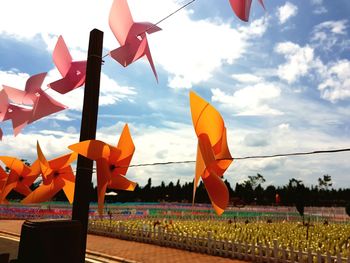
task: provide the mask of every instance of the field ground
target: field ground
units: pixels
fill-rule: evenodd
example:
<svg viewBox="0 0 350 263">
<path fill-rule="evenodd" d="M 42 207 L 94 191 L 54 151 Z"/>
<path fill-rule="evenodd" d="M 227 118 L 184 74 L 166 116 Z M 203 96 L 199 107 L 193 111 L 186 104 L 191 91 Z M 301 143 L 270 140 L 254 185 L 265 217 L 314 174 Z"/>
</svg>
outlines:
<svg viewBox="0 0 350 263">
<path fill-rule="evenodd" d="M 214 262 L 223 263 L 238 263 L 243 261 L 235 260 L 191 252 L 187 251 L 147 244 L 104 237 L 92 235 L 88 235 L 87 244 L 87 248 L 88 250 L 130 260 L 137 262 L 150 263 L 180 263 L 184 262 L 197 263 L 210 263 Z M 24 220 L 0 220 L 0 230 L 13 233 L 20 234 L 21 226 Z M 0 238 L 0 248 L 6 248 L 6 244 L 9 245 L 9 243 L 6 243 Z"/>
</svg>

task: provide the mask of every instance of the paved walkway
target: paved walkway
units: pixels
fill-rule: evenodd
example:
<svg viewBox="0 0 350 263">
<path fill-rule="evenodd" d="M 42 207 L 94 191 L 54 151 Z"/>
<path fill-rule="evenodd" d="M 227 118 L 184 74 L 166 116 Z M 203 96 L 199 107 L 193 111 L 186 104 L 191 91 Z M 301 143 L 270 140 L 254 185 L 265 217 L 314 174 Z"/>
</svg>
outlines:
<svg viewBox="0 0 350 263">
<path fill-rule="evenodd" d="M 243 261 L 235 260 L 214 256 L 186 251 L 177 249 L 142 243 L 111 238 L 92 235 L 88 235 L 87 240 L 87 248 L 88 250 L 105 254 L 138 262 L 147 263 L 180 263 L 184 262 L 197 263 L 238 263 Z M 21 228 L 23 221 L 19 220 L 0 220 L 0 230 L 20 234 Z M 2 239 L 0 239 L 0 249 L 1 245 Z M 5 251 L 0 251 L 1 252 L 7 252 Z"/>
</svg>

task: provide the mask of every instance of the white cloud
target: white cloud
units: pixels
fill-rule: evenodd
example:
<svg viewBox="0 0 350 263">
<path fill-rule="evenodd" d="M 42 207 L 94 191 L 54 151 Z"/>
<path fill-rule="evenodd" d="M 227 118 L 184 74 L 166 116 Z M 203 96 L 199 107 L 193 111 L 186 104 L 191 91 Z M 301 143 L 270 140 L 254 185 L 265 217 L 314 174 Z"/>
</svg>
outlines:
<svg viewBox="0 0 350 263">
<path fill-rule="evenodd" d="M 242 83 L 256 83 L 264 81 L 262 80 L 264 79 L 260 77 L 252 74 L 246 73 L 242 73 L 244 74 L 232 74 L 231 77 L 236 80 Z"/>
<path fill-rule="evenodd" d="M 318 86 L 318 88 L 321 92 L 321 97 L 334 103 L 335 101 L 349 99 L 350 97 L 350 60 L 341 60 L 328 66 L 327 71 L 325 71 L 322 82 Z"/>
<path fill-rule="evenodd" d="M 133 102 L 133 98 L 137 93 L 135 88 L 134 87 L 126 86 L 122 86 L 120 85 L 114 80 L 105 74 L 103 72 L 101 75 L 101 89 L 100 87 L 101 93 L 99 103 L 100 106 L 104 106 L 114 104 L 120 101 L 124 100 L 128 100 L 129 102 Z"/>
<path fill-rule="evenodd" d="M 276 45 L 275 52 L 285 55 L 287 62 L 278 66 L 277 74 L 279 78 L 285 80 L 290 84 L 298 81 L 300 77 L 307 76 L 316 82 L 321 93 L 321 97 L 332 102 L 336 102 L 340 100 L 344 100 L 350 98 L 350 64 L 349 60 L 329 61 L 326 65 L 318 58 L 314 57 L 314 49 L 308 45 L 302 47 L 297 44 L 290 42 L 284 42 Z M 332 27 L 337 34 L 343 34 L 342 23 L 338 24 L 334 27 L 334 23 L 326 23 L 318 28 Z"/>
<path fill-rule="evenodd" d="M 277 12 L 278 20 L 279 18 L 279 23 L 282 24 L 286 23 L 291 17 L 296 16 L 298 11 L 298 7 L 295 5 L 289 2 L 286 2 L 285 5 L 282 6 L 278 8 Z"/>
<path fill-rule="evenodd" d="M 228 24 L 221 21 L 199 20 L 192 20 L 190 16 L 194 11 L 190 9 L 184 9 L 159 25 L 163 30 L 149 36 L 150 49 L 157 69 L 161 67 L 169 73 L 169 86 L 176 88 L 187 88 L 202 81 L 208 80 L 217 69 L 224 63 L 231 64 L 245 53 L 248 47 L 248 40 L 263 35 L 267 27 L 267 19 L 261 19 L 254 21 L 247 26 L 242 26 L 236 30 Z M 15 0 L 6 2 L 2 6 L 0 16 L 0 33 L 9 35 L 23 41 L 27 41 L 38 35 L 42 37 L 47 44 L 49 50 L 53 49 L 58 35 L 62 34 L 75 59 L 85 59 L 89 33 L 92 28 L 99 28 L 105 32 L 104 48 L 111 50 L 119 46 L 108 25 L 108 15 L 112 1 L 88 1 L 78 0 L 73 3 L 68 0 L 50 3 L 44 0 L 36 0 L 28 2 Z M 155 22 L 180 7 L 180 3 L 173 0 L 160 0 L 142 1 L 130 0 L 129 4 L 135 21 L 144 21 Z M 145 59 L 135 63 L 148 63 Z M 77 12 L 84 5 L 84 12 Z M 75 52 L 82 53 L 82 55 L 74 55 Z"/>
<path fill-rule="evenodd" d="M 32 163 L 37 159 L 36 144 L 38 140 L 41 147 L 47 159 L 52 159 L 64 154 L 71 152 L 67 147 L 69 145 L 75 143 L 79 140 L 78 134 L 70 134 L 66 132 L 62 132 L 51 130 L 44 130 L 39 133 L 32 133 L 20 134 L 15 137 L 12 135 L 4 136 L 3 140 L 0 147 L 0 152 L 5 153 L 6 151 L 6 155 L 26 159 Z"/>
<path fill-rule="evenodd" d="M 62 121 L 71 121 L 75 119 L 73 118 L 68 115 L 67 115 L 65 111 L 57 113 L 56 114 L 50 115 L 50 119 L 52 119 Z M 56 123 L 55 120 L 54 122 Z"/>
<path fill-rule="evenodd" d="M 326 21 L 319 24 L 314 27 L 313 31 L 314 35 L 313 39 L 318 40 L 318 38 L 317 33 L 324 30 L 329 30 L 331 33 L 336 34 L 344 35 L 348 33 L 346 32 L 347 26 L 347 20 L 343 19 L 345 20 L 331 21 Z"/>
<path fill-rule="evenodd" d="M 327 13 L 328 11 L 323 5 L 323 0 L 311 0 L 311 4 L 314 5 L 312 12 L 315 14 L 319 15 L 322 14 Z"/>
<path fill-rule="evenodd" d="M 279 78 L 285 80 L 289 83 L 292 83 L 296 81 L 301 77 L 307 75 L 309 71 L 313 66 L 314 58 L 314 50 L 308 45 L 301 47 L 297 44 L 290 42 L 284 42 L 276 45 L 275 48 L 275 52 L 283 55 L 287 59 L 286 63 L 278 66 L 277 74 Z"/>
<path fill-rule="evenodd" d="M 331 21 L 326 21 L 319 24 L 314 27 L 311 34 L 311 41 L 312 45 L 322 50 L 334 53 L 337 49 L 341 51 L 349 47 L 350 41 L 347 37 L 347 27 L 348 21 L 344 19 L 345 20 Z"/>
<path fill-rule="evenodd" d="M 111 105 L 123 100 L 133 101 L 133 98 L 137 93 L 134 87 L 124 86 L 119 85 L 116 81 L 112 79 L 104 73 L 102 71 L 101 75 L 100 88 L 100 92 L 99 105 L 104 106 Z M 63 104 L 68 106 L 70 110 L 82 111 L 84 92 L 84 88 L 79 88 L 65 94 L 60 94 L 52 90 L 48 89 L 47 92 L 49 94 L 54 98 L 59 101 Z M 45 87 L 49 83 L 53 81 L 62 78 L 56 68 L 49 72 L 48 76 L 45 80 L 43 87 Z"/>
<path fill-rule="evenodd" d="M 2 89 L 2 85 L 4 85 L 24 90 L 26 82 L 29 77 L 30 76 L 26 73 L 23 73 L 16 70 L 11 70 L 9 71 L 0 71 L 0 90 Z"/>
<path fill-rule="evenodd" d="M 168 23 L 166 29 L 150 39 L 158 48 L 152 51 L 155 59 L 170 75 L 168 79 L 169 86 L 173 88 L 190 88 L 194 85 L 211 78 L 215 70 L 218 70 L 224 63 L 231 64 L 247 52 L 248 45 L 249 40 L 263 35 L 267 28 L 267 24 L 263 19 L 255 20 L 246 27 L 240 27 L 238 30 L 231 28 L 229 24 L 222 23 L 218 24 L 207 20 L 192 21 L 184 11 L 173 23 Z"/>
<path fill-rule="evenodd" d="M 314 10 L 313 8 L 313 13 L 318 15 L 327 13 L 329 11 L 323 6 L 317 6 Z"/>
<path fill-rule="evenodd" d="M 281 93 L 280 87 L 269 83 L 260 83 L 252 86 L 248 86 L 237 91 L 230 95 L 217 88 L 215 89 L 211 89 L 213 95 L 212 97 L 212 101 L 221 103 L 223 107 L 233 108 L 237 113 L 237 115 L 253 115 L 257 116 L 266 115 L 280 115 L 283 113 L 273 108 L 268 105 L 271 101 L 279 97 Z"/>
</svg>

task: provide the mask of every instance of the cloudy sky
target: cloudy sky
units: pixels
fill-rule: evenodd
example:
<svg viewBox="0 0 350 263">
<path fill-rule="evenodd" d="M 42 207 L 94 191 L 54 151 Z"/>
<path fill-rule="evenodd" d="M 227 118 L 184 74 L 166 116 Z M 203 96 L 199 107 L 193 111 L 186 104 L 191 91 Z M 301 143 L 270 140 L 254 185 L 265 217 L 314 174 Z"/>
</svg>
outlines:
<svg viewBox="0 0 350 263">
<path fill-rule="evenodd" d="M 189 6 L 158 25 L 164 30 L 148 36 L 149 43 L 159 80 L 158 85 L 146 60 L 142 59 L 125 68 L 107 56 L 102 69 L 101 90 L 97 138 L 116 145 L 124 123 L 129 124 L 137 148 L 131 164 L 189 160 L 195 160 L 196 138 L 192 125 L 189 104 L 189 91 L 193 90 L 208 101 L 222 113 L 228 130 L 229 146 L 233 157 L 343 148 L 350 147 L 350 35 L 349 25 L 350 2 L 346 0 L 327 1 L 317 0 L 296 1 L 266 0 L 266 11 L 254 0 L 249 23 L 242 22 L 234 16 L 228 0 L 197 0 Z M 86 59 L 89 33 L 94 27 L 104 31 L 104 54 L 120 46 L 108 27 L 108 14 L 113 0 L 66 0 L 56 1 L 34 0 L 28 1 L 13 0 L 0 2 L 0 84 L 23 89 L 27 77 L 42 72 L 49 72 L 42 88 L 60 76 L 52 61 L 52 51 L 59 35 L 63 36 L 75 60 Z M 83 95 L 83 87 L 62 96 L 51 90 L 46 91 L 66 105 L 69 109 L 47 117 L 28 126 L 15 138 L 10 121 L 0 123 L 4 135 L 0 145 L 1 155 L 9 155 L 27 159 L 32 162 L 36 159 L 36 141 L 40 141 L 43 151 L 49 159 L 68 152 L 67 146 L 78 141 L 79 136 Z M 266 179 L 265 186 L 269 184 L 284 185 L 293 177 L 302 180 L 306 185 L 317 184 L 317 179 L 324 174 L 332 175 L 334 187 L 350 187 L 350 171 L 349 153 L 339 153 L 297 157 L 235 161 L 224 176 L 233 184 L 243 181 L 249 176 L 260 172 Z M 150 176 L 154 185 L 179 179 L 181 183 L 193 180 L 194 164 L 130 168 L 128 177 L 143 186 Z M 135 21 L 156 22 L 187 2 L 172 0 L 128 0 Z"/>
</svg>

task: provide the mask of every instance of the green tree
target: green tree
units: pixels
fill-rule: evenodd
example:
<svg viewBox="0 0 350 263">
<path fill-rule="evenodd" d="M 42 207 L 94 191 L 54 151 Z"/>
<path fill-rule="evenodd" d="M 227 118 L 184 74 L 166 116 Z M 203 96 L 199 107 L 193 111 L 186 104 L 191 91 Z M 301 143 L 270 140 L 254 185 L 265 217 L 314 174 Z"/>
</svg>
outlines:
<svg viewBox="0 0 350 263">
<path fill-rule="evenodd" d="M 266 181 L 264 177 L 260 174 L 258 172 L 256 176 L 248 176 L 248 180 L 244 182 L 246 183 L 245 184 L 249 183 L 253 189 L 253 190 L 258 186 L 265 182 Z"/>
<path fill-rule="evenodd" d="M 328 188 L 332 186 L 332 180 L 330 175 L 326 174 L 322 176 L 324 177 L 322 178 L 318 178 L 319 188 L 322 189 L 326 189 L 324 190 L 328 191 Z"/>
</svg>

